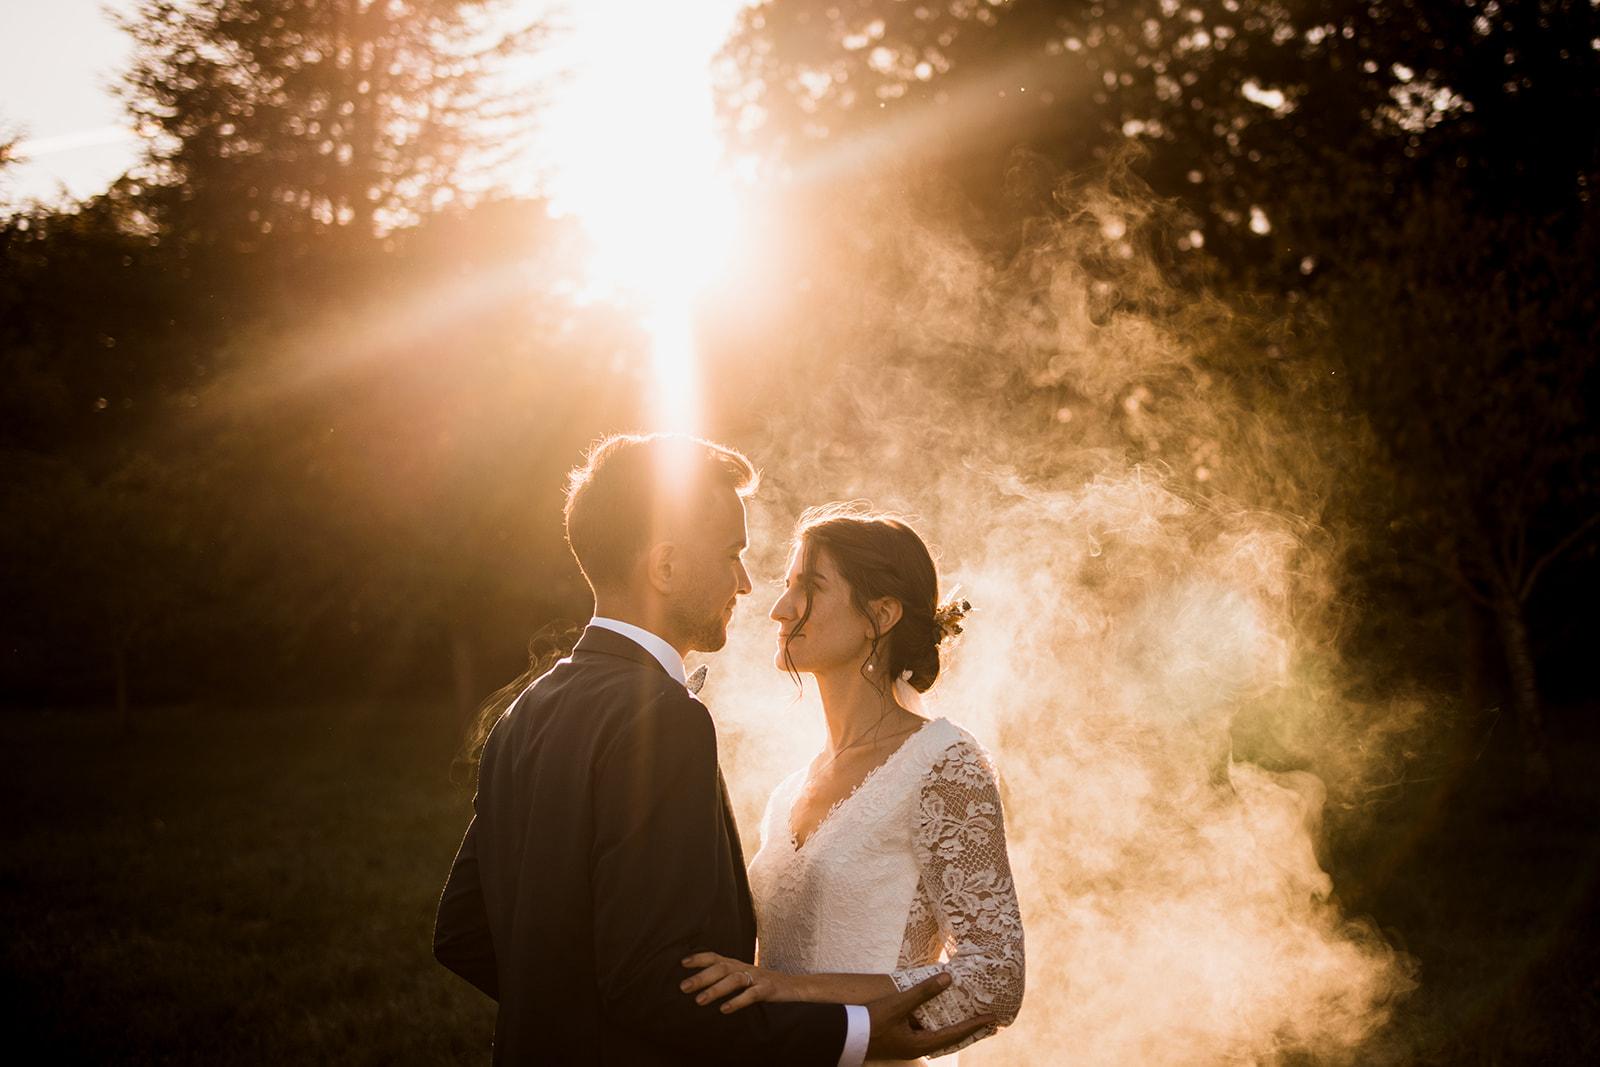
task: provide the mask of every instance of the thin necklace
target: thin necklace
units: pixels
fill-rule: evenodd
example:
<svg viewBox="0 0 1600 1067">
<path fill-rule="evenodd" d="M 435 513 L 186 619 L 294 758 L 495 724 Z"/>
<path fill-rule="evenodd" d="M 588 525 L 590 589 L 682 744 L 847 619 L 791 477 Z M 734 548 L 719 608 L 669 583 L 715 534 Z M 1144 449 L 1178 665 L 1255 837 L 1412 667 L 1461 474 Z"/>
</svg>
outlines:
<svg viewBox="0 0 1600 1067">
<path fill-rule="evenodd" d="M 820 777 L 843 752 L 866 743 L 865 739 L 859 739 L 851 744 L 840 747 L 820 768 L 809 773 L 800 795 L 807 797 L 815 793 Z M 866 782 L 865 778 L 854 786 L 850 792 L 833 803 L 806 838 L 807 844 L 831 817 L 834 811 L 854 794 Z M 879 738 L 878 741 L 889 740 L 914 733 L 923 723 L 891 735 L 887 738 Z M 792 808 L 788 828 L 791 839 L 797 847 L 803 847 L 792 826 Z M 877 768 L 866 776 L 870 778 Z"/>
<path fill-rule="evenodd" d="M 838 748 L 830 758 L 819 768 L 813 774 L 820 775 L 844 752 L 868 743 L 867 739 L 861 738 L 856 741 Z M 879 738 L 873 739 L 873 743 L 880 743 L 886 740 L 891 740 L 914 732 L 920 726 L 913 726 L 899 732 L 889 735 L 885 738 Z"/>
</svg>

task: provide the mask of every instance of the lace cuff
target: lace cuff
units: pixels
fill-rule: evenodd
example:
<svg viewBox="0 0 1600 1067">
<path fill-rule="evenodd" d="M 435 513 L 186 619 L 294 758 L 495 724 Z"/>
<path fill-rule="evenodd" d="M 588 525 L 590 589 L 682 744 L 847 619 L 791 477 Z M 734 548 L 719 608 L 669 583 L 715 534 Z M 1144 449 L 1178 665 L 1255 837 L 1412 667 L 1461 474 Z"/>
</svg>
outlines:
<svg viewBox="0 0 1600 1067">
<path fill-rule="evenodd" d="M 926 1029 L 938 1029 L 958 1023 L 983 1013 L 983 1009 L 959 983 L 953 982 L 950 987 L 914 1011 L 917 1024 Z M 929 964 L 892 972 L 891 977 L 899 991 L 905 991 L 936 974 L 952 970 L 947 964 Z M 942 1051 L 947 1053 L 997 1031 L 997 1027 L 990 1027 L 960 1045 Z"/>
<path fill-rule="evenodd" d="M 894 982 L 898 991 L 903 992 L 934 975 L 948 969 L 942 964 L 930 964 L 892 972 L 890 976 Z"/>
</svg>

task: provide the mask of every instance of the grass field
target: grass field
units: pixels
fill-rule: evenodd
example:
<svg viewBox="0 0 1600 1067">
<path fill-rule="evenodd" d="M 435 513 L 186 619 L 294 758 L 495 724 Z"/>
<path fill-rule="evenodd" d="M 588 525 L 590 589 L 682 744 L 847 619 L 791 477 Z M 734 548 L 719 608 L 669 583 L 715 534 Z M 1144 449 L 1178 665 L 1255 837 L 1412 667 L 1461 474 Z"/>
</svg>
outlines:
<svg viewBox="0 0 1600 1067">
<path fill-rule="evenodd" d="M 1418 784 L 1368 816 L 1373 821 L 1364 846 L 1331 857 L 1332 872 L 1347 910 L 1372 919 L 1417 961 L 1419 987 L 1399 1008 L 1393 1025 L 1358 1062 L 1477 1067 L 1517 1064 L 1555 1065 L 1600 1063 L 1600 775 L 1600 722 L 1594 708 L 1566 708 L 1552 713 L 1555 782 L 1551 790 L 1534 798 L 1523 792 L 1513 738 L 1503 736 L 1444 780 Z"/>
<path fill-rule="evenodd" d="M 431 961 L 433 907 L 469 809 L 466 792 L 447 779 L 455 728 L 444 716 L 417 708 L 233 711 L 190 709 L 143 711 L 127 737 L 104 712 L 11 712 L 0 716 L 0 741 L 13 766 L 0 782 L 8 827 L 0 867 L 0 915 L 7 933 L 3 1020 L 14 1063 L 222 1064 L 486 1064 L 492 1029 L 492 1004 Z M 1355 1063 L 1478 1064 L 1600 1063 L 1600 898 L 1596 894 L 1596 745 L 1573 740 L 1560 753 L 1567 799 L 1536 807 L 1495 787 L 1508 772 L 1490 762 L 1475 766 L 1445 794 L 1420 790 L 1382 812 L 1383 830 L 1363 849 L 1332 858 L 1342 900 L 1356 913 L 1369 916 L 1419 961 L 1421 986 Z"/>
<path fill-rule="evenodd" d="M 131 737 L 122 737 L 105 715 L 9 714 L 0 728 L 12 766 L 3 786 L 8 840 L 0 866 L 6 947 L 7 1044 L 39 1050 L 29 1063 L 296 1064 L 487 1063 L 493 1020 L 492 1003 L 432 962 L 430 942 L 434 907 L 468 811 L 467 796 L 447 782 L 451 729 L 414 713 L 227 713 L 184 710 L 144 713 Z"/>
</svg>

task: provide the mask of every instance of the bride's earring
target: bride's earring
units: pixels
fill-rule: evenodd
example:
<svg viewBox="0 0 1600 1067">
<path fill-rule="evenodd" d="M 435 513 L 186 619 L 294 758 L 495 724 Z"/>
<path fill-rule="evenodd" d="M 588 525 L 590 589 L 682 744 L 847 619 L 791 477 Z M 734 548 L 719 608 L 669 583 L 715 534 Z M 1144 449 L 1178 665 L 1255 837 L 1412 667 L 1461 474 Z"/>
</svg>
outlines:
<svg viewBox="0 0 1600 1067">
<path fill-rule="evenodd" d="M 875 673 L 876 667 L 874 663 L 870 661 L 868 661 L 865 666 L 866 670 L 869 674 L 871 673 Z"/>
</svg>

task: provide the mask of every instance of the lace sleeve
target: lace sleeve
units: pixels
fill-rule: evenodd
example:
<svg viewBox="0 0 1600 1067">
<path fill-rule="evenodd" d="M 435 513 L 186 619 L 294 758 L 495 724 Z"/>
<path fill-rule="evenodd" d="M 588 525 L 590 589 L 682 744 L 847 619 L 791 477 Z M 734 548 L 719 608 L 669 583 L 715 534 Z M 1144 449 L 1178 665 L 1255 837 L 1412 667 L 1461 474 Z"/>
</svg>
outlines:
<svg viewBox="0 0 1600 1067">
<path fill-rule="evenodd" d="M 909 968 L 892 974 L 901 991 L 944 969 L 954 978 L 951 987 L 916 1011 L 917 1022 L 928 1029 L 941 1028 L 984 1013 L 996 1015 L 1000 1026 L 1011 1024 L 1020 1008 L 1024 986 L 1024 944 L 1020 915 L 1006 848 L 1000 799 L 995 774 L 982 749 L 965 738 L 949 746 L 924 777 L 915 843 L 921 871 L 921 894 L 933 910 L 946 962 Z M 949 1052 L 995 1032 L 992 1028 L 944 1051 Z"/>
</svg>

